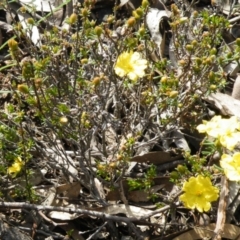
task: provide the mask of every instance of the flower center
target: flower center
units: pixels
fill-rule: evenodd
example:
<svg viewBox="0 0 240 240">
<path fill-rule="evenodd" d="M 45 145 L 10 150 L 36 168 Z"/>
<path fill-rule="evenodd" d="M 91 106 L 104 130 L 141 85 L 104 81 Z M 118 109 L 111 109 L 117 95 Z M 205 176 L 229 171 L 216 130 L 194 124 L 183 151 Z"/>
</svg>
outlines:
<svg viewBox="0 0 240 240">
<path fill-rule="evenodd" d="M 196 193 L 196 194 L 199 198 L 202 194 L 204 192 L 201 190 L 197 190 Z"/>
<path fill-rule="evenodd" d="M 130 64 L 129 63 L 126 67 L 126 72 L 131 73 L 129 72 L 133 72 L 133 70 L 134 70 L 132 65 Z"/>
</svg>

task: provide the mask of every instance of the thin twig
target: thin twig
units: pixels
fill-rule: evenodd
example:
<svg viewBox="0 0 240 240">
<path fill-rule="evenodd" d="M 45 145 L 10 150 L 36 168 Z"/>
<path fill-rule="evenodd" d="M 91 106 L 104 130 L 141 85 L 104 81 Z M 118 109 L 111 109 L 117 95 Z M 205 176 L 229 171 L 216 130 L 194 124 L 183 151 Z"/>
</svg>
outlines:
<svg viewBox="0 0 240 240">
<path fill-rule="evenodd" d="M 119 222 L 131 222 L 135 221 L 144 220 L 159 213 L 166 211 L 170 209 L 169 205 L 162 207 L 162 208 L 152 212 L 140 217 L 141 218 L 131 217 L 126 217 L 114 216 L 110 214 L 103 213 L 101 212 L 84 209 L 79 209 L 62 207 L 48 206 L 39 205 L 31 204 L 23 202 L 1 202 L 0 204 L 0 208 L 19 209 L 19 208 L 35 210 L 40 211 L 55 211 L 62 212 L 75 213 L 87 215 L 97 217 L 102 219 L 113 220 Z"/>
<path fill-rule="evenodd" d="M 225 223 L 226 217 L 227 200 L 229 192 L 228 185 L 228 181 L 226 177 L 224 176 L 222 176 L 221 183 L 221 191 L 220 196 L 218 209 L 217 216 L 216 229 L 215 227 L 214 233 L 216 234 L 214 238 L 212 239 L 217 240 L 223 239 L 221 237 L 221 235 L 222 235 Z"/>
<path fill-rule="evenodd" d="M 101 231 L 103 227 L 107 225 L 107 222 L 104 223 L 104 224 L 97 229 L 97 231 L 96 231 L 86 239 L 89 240 L 90 240 L 94 238 L 94 236 L 95 238 L 97 234 Z"/>
</svg>

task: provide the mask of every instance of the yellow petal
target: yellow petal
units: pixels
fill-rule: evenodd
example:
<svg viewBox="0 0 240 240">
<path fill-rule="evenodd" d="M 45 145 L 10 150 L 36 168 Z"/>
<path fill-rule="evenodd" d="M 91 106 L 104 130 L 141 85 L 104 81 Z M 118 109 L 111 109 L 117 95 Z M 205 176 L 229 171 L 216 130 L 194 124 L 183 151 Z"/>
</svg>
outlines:
<svg viewBox="0 0 240 240">
<path fill-rule="evenodd" d="M 226 176 L 230 181 L 240 181 L 240 154 L 238 151 L 236 154 L 235 152 L 233 156 L 225 154 L 223 154 L 220 161 L 220 165 L 223 169 Z"/>
<path fill-rule="evenodd" d="M 12 166 L 8 168 L 8 173 L 12 175 L 14 177 L 21 171 L 24 164 L 21 159 L 22 158 L 18 157 L 13 161 L 15 161 L 12 165 Z"/>
<path fill-rule="evenodd" d="M 128 76 L 131 80 L 135 81 L 139 78 L 144 76 L 145 74 L 145 70 L 147 67 L 147 60 L 141 58 L 141 57 L 140 53 L 131 51 L 129 52 L 124 52 L 121 54 L 119 56 L 117 60 L 115 65 L 114 70 L 116 74 L 117 75 L 121 77 Z"/>
<path fill-rule="evenodd" d="M 206 177 L 199 175 L 196 177 L 190 177 L 188 181 L 186 181 L 183 185 L 183 190 L 186 192 L 180 196 L 179 199 L 183 202 L 185 207 L 192 209 L 196 208 L 199 212 L 208 211 L 211 207 L 211 203 L 212 201 L 216 201 L 218 199 L 219 191 L 216 187 L 213 186 L 211 181 L 209 177 Z"/>
</svg>

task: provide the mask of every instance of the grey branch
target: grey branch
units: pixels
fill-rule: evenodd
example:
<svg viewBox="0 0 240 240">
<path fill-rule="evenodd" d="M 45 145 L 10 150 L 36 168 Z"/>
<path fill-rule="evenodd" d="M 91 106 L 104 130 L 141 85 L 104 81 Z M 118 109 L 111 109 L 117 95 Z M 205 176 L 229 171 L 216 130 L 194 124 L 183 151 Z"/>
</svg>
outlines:
<svg viewBox="0 0 240 240">
<path fill-rule="evenodd" d="M 31 204 L 23 202 L 1 202 L 0 205 L 0 209 L 5 208 L 14 209 L 18 209 L 20 208 L 33 210 L 44 211 L 55 211 L 72 213 L 76 213 L 91 216 L 97 217 L 103 219 L 111 220 L 119 222 L 123 222 L 130 223 L 136 221 L 142 221 L 147 219 L 152 216 L 170 209 L 170 208 L 169 204 L 163 207 L 162 208 L 140 217 L 141 218 L 131 217 L 124 217 L 116 216 L 109 214 L 108 214 L 101 212 L 84 209 L 78 209 L 62 207 L 48 206 L 39 205 Z"/>
</svg>

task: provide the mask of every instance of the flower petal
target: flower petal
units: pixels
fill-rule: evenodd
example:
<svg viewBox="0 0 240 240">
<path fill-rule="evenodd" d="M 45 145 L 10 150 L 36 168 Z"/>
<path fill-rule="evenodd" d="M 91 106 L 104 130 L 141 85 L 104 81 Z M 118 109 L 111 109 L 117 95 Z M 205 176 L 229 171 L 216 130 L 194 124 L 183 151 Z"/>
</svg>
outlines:
<svg viewBox="0 0 240 240">
<path fill-rule="evenodd" d="M 223 169 L 226 176 L 230 181 L 240 181 L 240 153 L 238 152 L 236 153 L 234 153 L 233 156 L 225 154 L 223 154 L 220 161 L 220 165 Z"/>
<path fill-rule="evenodd" d="M 114 69 L 115 73 L 120 77 L 128 76 L 131 80 L 135 81 L 139 78 L 144 76 L 145 74 L 145 70 L 147 67 L 147 60 L 141 58 L 141 57 L 140 53 L 131 51 L 129 52 L 124 52 L 121 54 L 119 56 L 116 62 Z"/>
<path fill-rule="evenodd" d="M 211 181 L 209 177 L 206 177 L 199 175 L 196 177 L 190 177 L 189 180 L 184 183 L 182 189 L 186 192 L 180 196 L 179 199 L 183 202 L 185 207 L 192 209 L 196 208 L 199 212 L 208 211 L 211 207 L 211 203 L 212 201 L 216 201 L 218 199 L 219 191 L 217 188 L 213 186 Z"/>
</svg>

